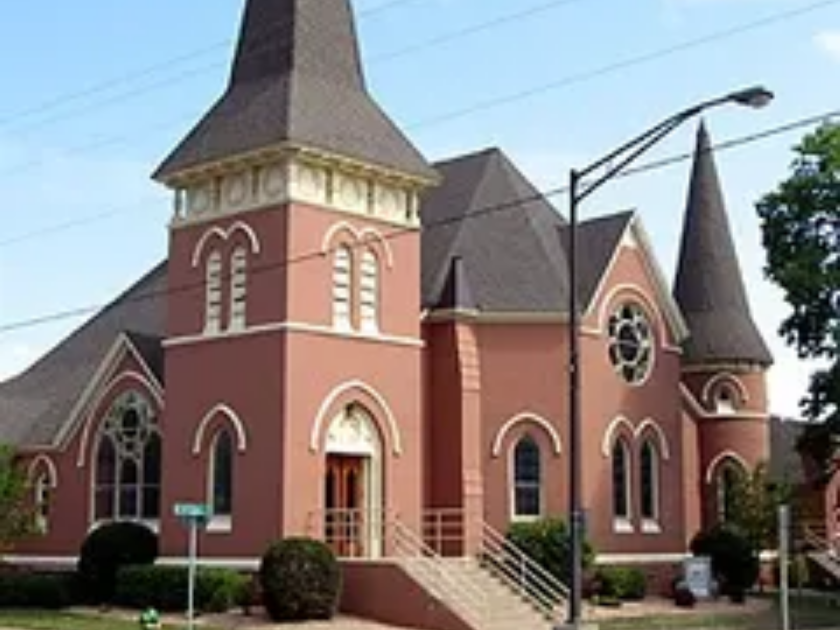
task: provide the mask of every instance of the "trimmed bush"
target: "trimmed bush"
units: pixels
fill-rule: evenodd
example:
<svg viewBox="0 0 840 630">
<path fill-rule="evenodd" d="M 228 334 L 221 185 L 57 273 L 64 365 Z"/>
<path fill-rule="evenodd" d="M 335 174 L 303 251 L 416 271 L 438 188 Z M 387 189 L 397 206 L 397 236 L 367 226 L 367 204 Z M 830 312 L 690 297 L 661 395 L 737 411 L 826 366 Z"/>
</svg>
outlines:
<svg viewBox="0 0 840 630">
<path fill-rule="evenodd" d="M 510 528 L 507 534 L 507 539 L 548 572 L 565 584 L 570 583 L 571 546 L 570 533 L 564 520 L 555 518 L 546 518 L 531 522 L 514 523 Z M 594 559 L 594 552 L 588 541 L 584 541 L 583 554 L 583 564 L 585 569 L 592 566 Z"/>
<path fill-rule="evenodd" d="M 597 585 L 597 594 L 602 597 L 610 597 L 628 601 L 639 601 L 645 598 L 647 591 L 647 582 L 644 572 L 634 567 L 606 566 L 597 568 L 594 579 Z"/>
<path fill-rule="evenodd" d="M 690 589 L 684 582 L 680 582 L 675 586 L 674 593 L 674 602 L 677 607 L 686 608 L 693 608 L 696 603 L 696 597 Z"/>
<path fill-rule="evenodd" d="M 78 564 L 78 569 L 85 597 L 92 604 L 111 603 L 118 570 L 123 566 L 136 565 L 150 565 L 158 558 L 158 536 L 144 525 L 130 522 L 116 522 L 104 525 L 92 532 L 83 543 Z"/>
<path fill-rule="evenodd" d="M 273 544 L 263 556 L 259 574 L 265 609 L 273 621 L 299 621 L 332 619 L 337 611 L 342 580 L 339 565 L 331 549 L 322 542 L 305 538 L 289 538 Z"/>
<path fill-rule="evenodd" d="M 725 524 L 716 526 L 706 531 L 698 533 L 692 541 L 691 550 L 694 555 L 711 557 L 713 575 L 720 585 L 721 593 L 730 597 L 733 602 L 743 602 L 746 591 L 756 583 L 760 567 L 759 559 L 748 539 L 735 527 Z"/>
<path fill-rule="evenodd" d="M 143 609 L 150 607 L 166 612 L 184 611 L 187 607 L 188 589 L 188 569 L 184 567 L 142 566 L 127 566 L 118 570 L 113 604 L 135 609 Z M 248 581 L 246 577 L 230 569 L 200 568 L 196 571 L 195 594 L 195 609 L 202 612 L 225 612 L 234 607 Z"/>
<path fill-rule="evenodd" d="M 11 573 L 0 573 L 0 608 L 12 608 L 23 609 L 32 608 L 57 610 L 71 606 L 74 602 L 75 574 L 47 573 L 39 573 L 23 571 Z"/>
</svg>

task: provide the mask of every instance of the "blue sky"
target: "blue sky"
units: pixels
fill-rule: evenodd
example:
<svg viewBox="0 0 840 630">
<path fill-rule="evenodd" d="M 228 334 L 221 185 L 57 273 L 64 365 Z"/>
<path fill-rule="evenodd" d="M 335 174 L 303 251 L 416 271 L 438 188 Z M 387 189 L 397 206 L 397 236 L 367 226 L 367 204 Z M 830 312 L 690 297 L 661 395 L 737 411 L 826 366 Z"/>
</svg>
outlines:
<svg viewBox="0 0 840 630">
<path fill-rule="evenodd" d="M 506 150 L 541 188 L 563 184 L 568 167 L 586 163 L 670 113 L 692 103 L 746 85 L 763 82 L 778 94 L 771 108 L 755 112 L 730 107 L 706 116 L 714 140 L 725 140 L 840 107 L 840 0 L 794 15 L 817 4 L 815 0 L 387 0 L 355 0 L 370 86 L 382 105 L 432 160 L 496 144 Z M 31 0 L 6 6 L 0 26 L 0 73 L 5 85 L 0 103 L 0 326 L 107 301 L 165 255 L 169 201 L 148 175 L 222 90 L 243 0 L 147 0 L 136 2 Z M 777 290 L 762 279 L 763 256 L 753 202 L 783 177 L 801 130 L 721 153 L 717 158 L 755 314 L 778 359 L 770 380 L 773 411 L 794 414 L 811 366 L 800 363 L 774 333 L 787 310 Z M 585 216 L 633 207 L 639 210 L 666 274 L 672 276 L 690 165 L 685 163 L 613 183 L 586 203 Z M 0 333 L 0 377 L 19 371 L 83 320 L 72 318 Z M 649 155 L 650 160 L 684 152 L 692 147 L 694 126 L 687 126 Z M 492 21 L 495 26 L 454 37 L 449 36 Z M 90 218 L 89 222 L 68 230 L 53 227 Z"/>
</svg>

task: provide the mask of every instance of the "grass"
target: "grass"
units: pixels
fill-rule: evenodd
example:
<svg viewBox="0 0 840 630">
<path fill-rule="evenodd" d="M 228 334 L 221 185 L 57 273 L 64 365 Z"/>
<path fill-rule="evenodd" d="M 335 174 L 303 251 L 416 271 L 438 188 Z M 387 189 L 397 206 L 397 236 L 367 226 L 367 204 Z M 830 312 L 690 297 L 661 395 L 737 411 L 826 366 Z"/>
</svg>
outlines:
<svg viewBox="0 0 840 630">
<path fill-rule="evenodd" d="M 88 614 L 80 612 L 64 612 L 40 610 L 6 610 L 0 609 L 0 628 L 12 628 L 18 630 L 138 630 L 139 626 L 137 621 L 118 618 L 112 615 L 106 615 Z M 215 630 L 209 626 L 201 625 L 202 630 Z M 174 627 L 171 623 L 166 623 L 165 627 L 170 629 Z"/>
</svg>

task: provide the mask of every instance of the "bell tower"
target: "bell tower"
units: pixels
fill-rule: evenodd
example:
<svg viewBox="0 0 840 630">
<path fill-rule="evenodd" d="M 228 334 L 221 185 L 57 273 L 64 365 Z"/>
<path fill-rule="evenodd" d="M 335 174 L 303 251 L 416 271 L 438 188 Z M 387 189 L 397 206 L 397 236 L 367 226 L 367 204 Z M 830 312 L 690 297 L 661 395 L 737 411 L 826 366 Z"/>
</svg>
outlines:
<svg viewBox="0 0 840 630">
<path fill-rule="evenodd" d="M 213 501 L 211 448 L 213 431 L 232 425 L 242 438 L 233 459 L 231 508 L 211 545 L 217 553 L 245 554 L 278 534 L 303 533 L 324 507 L 325 437 L 339 409 L 353 409 L 353 418 L 366 417 L 382 450 L 365 483 L 382 508 L 393 500 L 381 478 L 386 474 L 406 474 L 419 488 L 405 492 L 409 513 L 420 496 L 419 446 L 416 454 L 418 471 L 394 471 L 389 457 L 400 454 L 406 466 L 414 466 L 415 453 L 400 439 L 420 418 L 420 394 L 406 389 L 401 378 L 419 378 L 419 194 L 437 180 L 433 169 L 367 93 L 350 0 L 247 0 L 229 82 L 223 94 L 153 175 L 174 193 L 174 215 L 170 227 L 168 339 L 166 351 L 168 440 L 164 458 L 185 475 L 169 484 L 168 503 L 184 499 Z"/>
<path fill-rule="evenodd" d="M 708 525 L 725 518 L 731 488 L 737 475 L 749 473 L 759 463 L 769 457 L 769 416 L 766 387 L 766 371 L 772 363 L 772 357 L 752 317 L 731 231 L 709 136 L 705 124 L 699 126 L 685 217 L 674 295 L 688 323 L 689 337 L 683 347 L 683 381 L 694 400 L 697 411 L 701 494 L 703 498 L 703 522 Z"/>
</svg>

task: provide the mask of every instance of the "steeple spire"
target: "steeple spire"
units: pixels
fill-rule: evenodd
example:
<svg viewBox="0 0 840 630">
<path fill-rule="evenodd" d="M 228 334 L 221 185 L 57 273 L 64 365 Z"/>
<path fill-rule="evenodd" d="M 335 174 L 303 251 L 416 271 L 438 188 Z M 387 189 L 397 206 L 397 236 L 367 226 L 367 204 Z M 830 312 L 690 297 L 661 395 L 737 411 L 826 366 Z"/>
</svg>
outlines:
<svg viewBox="0 0 840 630">
<path fill-rule="evenodd" d="M 697 135 L 697 141 L 684 224 L 681 248 L 675 284 L 675 297 L 686 319 L 690 333 L 684 347 L 686 364 L 745 363 L 768 365 L 772 363 L 772 357 L 755 323 L 752 318 L 732 236 L 709 137 L 705 124 L 701 122 Z"/>
<path fill-rule="evenodd" d="M 206 167 L 268 149 L 302 148 L 429 182 L 436 180 L 436 175 L 420 153 L 380 109 L 366 90 L 350 0 L 246 0 L 239 40 L 227 90 L 216 104 L 157 170 L 155 178 L 164 181 Z"/>
</svg>

